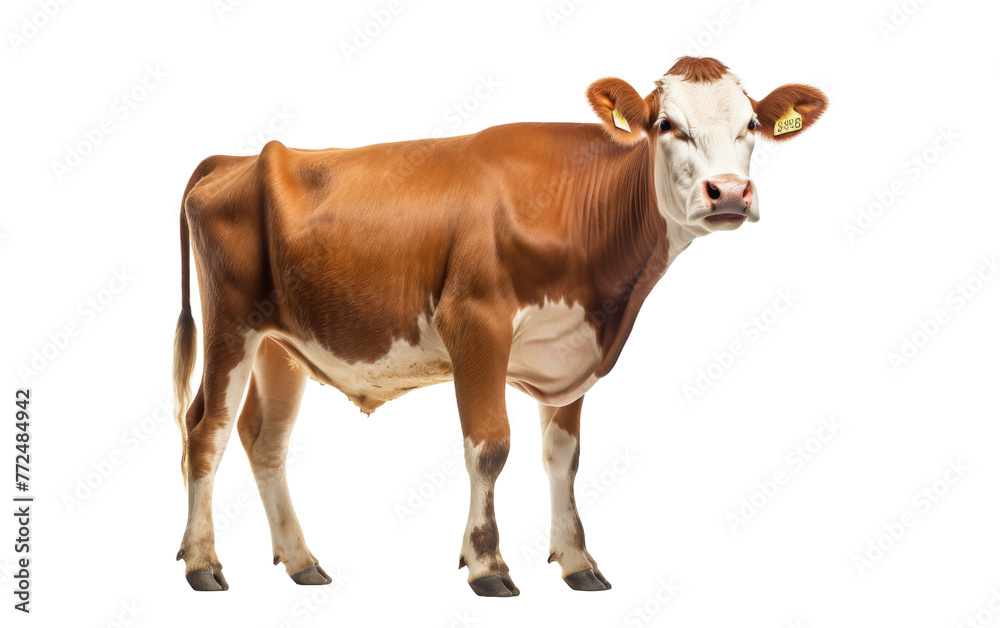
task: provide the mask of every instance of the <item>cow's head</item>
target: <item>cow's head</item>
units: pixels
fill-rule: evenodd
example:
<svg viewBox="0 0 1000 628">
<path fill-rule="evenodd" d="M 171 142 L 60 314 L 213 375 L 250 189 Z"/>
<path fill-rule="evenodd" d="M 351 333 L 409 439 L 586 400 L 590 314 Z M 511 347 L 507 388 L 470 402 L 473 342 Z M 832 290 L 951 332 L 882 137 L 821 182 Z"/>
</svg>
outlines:
<svg viewBox="0 0 1000 628">
<path fill-rule="evenodd" d="M 790 139 L 815 122 L 827 107 L 827 100 L 822 92 L 810 86 L 794 84 L 778 87 L 759 102 L 746 95 L 738 77 L 716 59 L 683 57 L 657 83 L 657 88 L 644 99 L 626 82 L 613 78 L 599 80 L 589 87 L 588 98 L 615 141 L 632 146 L 645 141 L 653 152 L 656 194 L 659 210 L 667 220 L 697 236 L 720 230 L 735 229 L 746 221 L 755 222 L 759 217 L 756 187 L 749 177 L 750 157 L 758 135 L 775 142 Z"/>
</svg>

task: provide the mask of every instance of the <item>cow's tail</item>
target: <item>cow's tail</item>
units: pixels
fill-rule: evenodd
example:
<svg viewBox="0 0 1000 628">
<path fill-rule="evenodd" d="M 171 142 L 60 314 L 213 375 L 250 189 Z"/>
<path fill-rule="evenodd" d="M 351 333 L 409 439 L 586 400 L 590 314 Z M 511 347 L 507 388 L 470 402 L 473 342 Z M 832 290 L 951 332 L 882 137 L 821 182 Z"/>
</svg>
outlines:
<svg viewBox="0 0 1000 628">
<path fill-rule="evenodd" d="M 190 295 L 190 238 L 184 202 L 182 202 L 180 217 L 181 263 L 182 285 L 182 306 L 176 327 L 174 345 L 173 380 L 175 399 L 175 417 L 182 436 L 182 452 L 181 465 L 182 475 L 186 484 L 188 479 L 187 474 L 188 437 L 185 417 L 190 401 L 190 379 L 195 363 L 197 352 L 196 326 L 191 312 Z M 184 196 L 184 201 L 197 178 L 192 177 Z"/>
</svg>

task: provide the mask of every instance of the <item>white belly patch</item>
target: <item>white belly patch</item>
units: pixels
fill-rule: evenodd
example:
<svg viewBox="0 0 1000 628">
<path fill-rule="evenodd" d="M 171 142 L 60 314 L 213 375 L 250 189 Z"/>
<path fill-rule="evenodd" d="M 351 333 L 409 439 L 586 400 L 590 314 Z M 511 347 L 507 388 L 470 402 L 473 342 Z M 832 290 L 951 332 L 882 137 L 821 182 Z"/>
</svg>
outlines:
<svg viewBox="0 0 1000 628">
<path fill-rule="evenodd" d="M 279 333 L 271 333 L 275 338 L 295 348 L 318 372 L 314 374 L 306 364 L 301 365 L 314 380 L 330 384 L 343 392 L 365 412 L 370 412 L 386 401 L 392 400 L 414 389 L 452 380 L 452 365 L 448 354 L 435 328 L 425 317 L 419 322 L 420 342 L 415 346 L 403 339 L 395 340 L 387 353 L 372 362 L 349 362 L 335 355 L 314 340 L 305 341 Z"/>
<path fill-rule="evenodd" d="M 598 380 L 592 373 L 603 358 L 594 329 L 586 320 L 584 307 L 546 301 L 542 307 L 532 306 L 518 310 L 513 319 L 513 335 L 507 373 L 508 384 L 549 405 L 564 405 L 577 399 Z M 301 365 L 314 380 L 330 384 L 342 391 L 365 412 L 370 412 L 386 401 L 397 398 L 410 390 L 453 380 L 451 360 L 434 325 L 429 319 L 423 317 L 420 321 L 420 341 L 416 346 L 398 338 L 386 354 L 371 362 L 349 362 L 335 355 L 314 340 L 305 341 L 280 332 L 268 332 L 273 338 L 297 351 L 310 363 Z"/>
</svg>

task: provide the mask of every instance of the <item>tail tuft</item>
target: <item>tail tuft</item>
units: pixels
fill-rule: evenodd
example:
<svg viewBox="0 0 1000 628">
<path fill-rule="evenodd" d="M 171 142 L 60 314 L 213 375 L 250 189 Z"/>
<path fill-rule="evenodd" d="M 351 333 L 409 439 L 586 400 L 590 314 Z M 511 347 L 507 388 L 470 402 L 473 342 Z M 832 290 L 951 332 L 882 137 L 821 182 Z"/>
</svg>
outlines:
<svg viewBox="0 0 1000 628">
<path fill-rule="evenodd" d="M 178 319 L 174 343 L 174 360 L 173 371 L 175 402 L 175 418 L 182 436 L 182 447 L 181 468 L 182 474 L 186 485 L 187 479 L 187 452 L 188 448 L 185 416 L 190 400 L 190 391 L 189 382 L 195 363 L 197 347 L 197 342 L 195 324 L 189 307 L 184 307 Z"/>
<path fill-rule="evenodd" d="M 186 485 L 188 480 L 187 473 L 188 437 L 185 417 L 190 401 L 190 379 L 195 363 L 197 351 L 196 326 L 191 312 L 190 297 L 190 237 L 186 212 L 182 202 L 180 217 L 180 230 L 182 269 L 182 307 L 175 332 L 174 349 L 173 380 L 175 399 L 175 417 L 182 437 L 181 471 Z M 184 196 L 185 199 L 199 176 L 197 171 L 188 186 Z"/>
</svg>

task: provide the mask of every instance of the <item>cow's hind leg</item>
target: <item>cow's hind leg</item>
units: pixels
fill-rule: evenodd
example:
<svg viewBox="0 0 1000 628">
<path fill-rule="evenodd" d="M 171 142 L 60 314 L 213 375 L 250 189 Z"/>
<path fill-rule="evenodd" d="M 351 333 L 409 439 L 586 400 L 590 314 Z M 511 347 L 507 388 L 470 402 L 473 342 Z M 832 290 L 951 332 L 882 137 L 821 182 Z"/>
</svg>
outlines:
<svg viewBox="0 0 1000 628">
<path fill-rule="evenodd" d="M 259 341 L 256 335 L 229 336 L 229 342 L 217 337 L 206 327 L 205 367 L 201 386 L 186 415 L 187 433 L 188 520 L 177 559 L 184 559 L 187 580 L 194 590 L 227 590 L 228 585 L 222 574 L 222 567 L 216 554 L 212 510 L 212 495 L 214 478 L 232 429 L 242 396 L 245 390 Z"/>
<path fill-rule="evenodd" d="M 557 561 L 562 569 L 562 576 L 570 587 L 577 590 L 606 590 L 612 587 L 598 569 L 596 562 L 586 549 L 584 531 L 577 509 L 574 494 L 574 483 L 579 461 L 580 416 L 583 397 L 571 404 L 558 408 L 539 404 L 543 442 L 543 463 L 550 480 L 551 504 L 550 562 Z"/>
<path fill-rule="evenodd" d="M 286 459 L 290 437 L 297 415 L 307 377 L 303 371 L 293 366 L 286 351 L 273 341 L 268 339 L 263 341 L 254 364 L 246 400 L 237 425 L 239 435 L 250 462 L 267 517 L 271 533 L 274 564 L 284 563 L 286 571 L 296 583 L 306 585 L 328 584 L 332 581 L 306 546 L 303 533 L 292 504 L 286 477 Z"/>
</svg>

